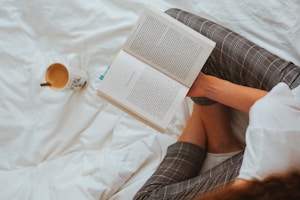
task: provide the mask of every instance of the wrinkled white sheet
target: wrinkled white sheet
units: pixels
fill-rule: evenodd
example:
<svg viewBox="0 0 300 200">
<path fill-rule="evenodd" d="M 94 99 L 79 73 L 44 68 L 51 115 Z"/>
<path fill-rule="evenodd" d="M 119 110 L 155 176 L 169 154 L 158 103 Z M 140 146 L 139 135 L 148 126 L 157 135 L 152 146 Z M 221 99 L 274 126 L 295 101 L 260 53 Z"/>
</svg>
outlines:
<svg viewBox="0 0 300 200">
<path fill-rule="evenodd" d="M 99 75 L 104 72 L 108 63 L 119 50 L 137 19 L 140 12 L 145 4 L 150 4 L 162 10 L 174 7 L 180 8 L 208 18 L 236 31 L 278 55 L 299 65 L 300 61 L 300 22 L 299 18 L 300 4 L 299 0 L 282 1 L 278 0 L 225 1 L 213 0 L 96 0 L 83 1 L 77 0 L 46 1 L 41 0 L 1 0 L 0 5 L 0 77 L 1 81 L 0 88 L 1 93 L 0 110 L 0 200 L 66 200 L 104 199 L 118 200 L 130 199 L 153 171 L 165 154 L 167 146 L 175 141 L 184 126 L 189 114 L 191 102 L 187 99 L 182 105 L 165 134 L 161 134 L 139 122 L 96 96 Z M 89 83 L 82 91 L 54 91 L 48 88 L 42 88 L 38 85 L 44 81 L 44 72 L 48 65 L 63 58 L 68 59 L 71 54 L 79 55 L 81 67 L 89 73 Z M 242 127 L 235 123 L 234 127 L 238 132 Z M 246 122 L 237 115 L 236 122 Z"/>
</svg>

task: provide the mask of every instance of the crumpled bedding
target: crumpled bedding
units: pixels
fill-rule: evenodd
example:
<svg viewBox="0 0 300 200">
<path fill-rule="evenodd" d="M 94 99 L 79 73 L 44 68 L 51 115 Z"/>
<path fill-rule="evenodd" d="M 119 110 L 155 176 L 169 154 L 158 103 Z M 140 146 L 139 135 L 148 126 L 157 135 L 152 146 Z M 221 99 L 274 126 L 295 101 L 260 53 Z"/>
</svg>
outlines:
<svg viewBox="0 0 300 200">
<path fill-rule="evenodd" d="M 187 98 L 183 103 L 165 133 L 161 134 L 140 122 L 101 99 L 96 93 L 100 74 L 104 72 L 108 64 L 120 49 L 146 3 L 156 7 L 163 11 L 175 7 L 200 15 L 228 27 L 276 54 L 299 65 L 300 61 L 300 22 L 299 17 L 300 5 L 298 0 L 285 2 L 277 0 L 232 1 L 204 0 L 200 1 L 160 0 L 143 1 L 139 0 L 99 0 L 81 1 L 3 0 L 0 4 L 0 27 L 1 31 L 0 50 L 1 90 L 0 113 L 0 185 L 1 189 L 0 200 L 33 200 L 38 199 L 49 200 L 72 199 L 76 200 L 93 199 L 109 200 L 130 199 L 153 172 L 165 154 L 167 146 L 174 143 L 185 125 L 190 113 L 192 102 Z M 45 70 L 50 64 L 63 59 L 67 60 L 75 54 L 79 57 L 81 68 L 87 71 L 89 78 L 87 86 L 80 91 L 56 91 L 40 86 L 44 79 Z M 235 114 L 232 121 L 235 132 L 242 132 L 247 122 L 242 115 Z"/>
</svg>

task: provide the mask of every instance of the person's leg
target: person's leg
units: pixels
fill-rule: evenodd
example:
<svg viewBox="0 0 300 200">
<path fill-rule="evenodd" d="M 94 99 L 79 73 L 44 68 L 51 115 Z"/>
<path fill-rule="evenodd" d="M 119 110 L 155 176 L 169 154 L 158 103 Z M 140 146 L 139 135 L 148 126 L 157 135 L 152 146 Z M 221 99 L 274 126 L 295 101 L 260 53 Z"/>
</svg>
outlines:
<svg viewBox="0 0 300 200">
<path fill-rule="evenodd" d="M 195 107 L 198 107 L 199 111 L 202 115 L 202 122 L 204 126 L 206 132 L 207 144 L 207 151 L 215 154 L 228 153 L 243 150 L 242 146 L 238 143 L 232 132 L 229 120 L 228 108 L 222 104 L 216 103 L 216 104 L 204 106 L 198 105 L 196 103 Z"/>
<path fill-rule="evenodd" d="M 201 114 L 199 111 L 198 107 L 194 107 L 192 114 L 188 121 L 186 126 L 178 140 L 175 144 L 169 146 L 166 155 L 154 173 L 137 193 L 134 198 L 134 200 L 147 199 L 166 199 L 173 193 L 177 193 L 183 195 L 186 190 L 188 190 L 188 185 L 185 185 L 184 182 L 197 176 L 198 175 L 205 157 L 206 155 L 206 135 L 204 127 L 201 120 Z M 181 189 L 177 188 L 180 187 Z"/>
<path fill-rule="evenodd" d="M 182 133 L 179 137 L 177 141 L 180 142 L 186 142 L 194 144 L 204 149 L 206 149 L 207 142 L 205 129 L 204 125 L 202 121 L 203 116 L 202 118 L 201 106 L 194 104 L 193 110 L 191 115 Z"/>
<path fill-rule="evenodd" d="M 215 167 L 209 171 L 199 175 L 206 153 L 206 148 L 215 153 L 226 153 L 241 150 L 232 134 L 229 126 L 227 114 L 225 106 L 218 104 L 207 106 L 203 106 L 194 104 L 193 112 L 184 130 L 176 143 L 170 146 L 165 157 L 154 173 L 137 193 L 134 199 L 163 199 L 168 197 L 174 199 L 182 199 L 189 198 L 199 193 L 204 193 L 222 185 L 232 182 L 237 175 L 241 162 L 242 154 L 230 158 L 223 163 Z"/>
<path fill-rule="evenodd" d="M 205 36 L 216 42 L 216 46 L 202 70 L 205 74 L 213 75 L 218 77 L 238 84 L 269 91 L 279 82 L 286 82 L 292 89 L 300 84 L 300 67 L 297 66 L 290 62 L 286 61 L 253 43 L 247 39 L 232 31 L 208 20 L 187 12 L 177 9 L 168 9 L 166 13 Z M 207 104 L 214 103 L 201 98 L 192 98 L 196 103 L 203 104 Z"/>
<path fill-rule="evenodd" d="M 242 149 L 242 147 L 237 141 L 232 132 L 229 120 L 229 116 L 228 112 L 227 107 L 221 104 L 217 103 L 215 104 L 206 106 L 202 106 L 197 104 L 194 105 L 192 114 L 182 134 L 178 137 L 178 142 L 187 142 L 192 143 L 205 149 L 206 148 L 208 152 L 217 154 L 224 153 L 228 153 L 238 151 Z"/>
</svg>

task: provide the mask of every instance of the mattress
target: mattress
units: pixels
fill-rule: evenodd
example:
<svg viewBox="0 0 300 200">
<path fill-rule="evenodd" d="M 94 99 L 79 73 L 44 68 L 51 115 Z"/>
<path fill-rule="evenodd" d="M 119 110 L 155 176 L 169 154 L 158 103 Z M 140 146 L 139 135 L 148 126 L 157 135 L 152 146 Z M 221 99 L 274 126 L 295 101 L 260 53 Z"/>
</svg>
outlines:
<svg viewBox="0 0 300 200">
<path fill-rule="evenodd" d="M 191 111 L 192 102 L 188 97 L 181 105 L 165 133 L 160 133 L 113 106 L 97 96 L 97 88 L 100 74 L 104 73 L 107 66 L 121 48 L 143 9 L 148 4 L 163 11 L 172 8 L 179 8 L 207 18 L 239 33 L 275 54 L 300 66 L 300 18 L 300 0 L 281 1 L 275 0 L 220 1 L 216 0 L 126 0 L 122 1 L 112 0 L 69 1 L 15 0 L 2 0 L 0 4 L 0 27 L 1 31 L 0 56 L 1 99 L 0 104 L 0 200 L 7 200 L 58 200 L 68 199 L 81 200 L 96 199 L 107 200 L 132 199 L 132 197 L 154 171 L 164 156 L 168 145 L 174 143 L 184 127 Z M 56 91 L 48 87 L 41 87 L 40 83 L 45 82 L 45 71 L 50 64 L 63 60 L 68 62 L 75 54 L 78 58 L 80 67 L 88 73 L 88 82 L 85 88 L 76 91 L 72 90 Z M 232 118 L 232 125 L 235 131 L 243 134 L 248 121 L 245 115 L 235 112 Z"/>
</svg>

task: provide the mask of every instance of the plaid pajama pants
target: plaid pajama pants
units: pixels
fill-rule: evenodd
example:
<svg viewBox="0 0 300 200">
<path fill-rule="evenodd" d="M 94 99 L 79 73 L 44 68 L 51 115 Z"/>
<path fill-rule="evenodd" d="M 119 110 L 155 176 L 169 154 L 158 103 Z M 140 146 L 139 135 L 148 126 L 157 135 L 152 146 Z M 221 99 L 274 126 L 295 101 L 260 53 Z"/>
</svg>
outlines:
<svg viewBox="0 0 300 200">
<path fill-rule="evenodd" d="M 269 91 L 279 82 L 286 82 L 292 89 L 300 84 L 300 68 L 292 63 L 284 60 L 262 48 L 236 33 L 219 25 L 193 14 L 177 9 L 169 9 L 166 13 L 205 36 L 216 42 L 216 46 L 203 68 L 202 72 L 211 75 L 242 85 Z M 202 104 L 209 104 L 214 102 L 204 98 L 192 98 L 197 103 Z"/>
<path fill-rule="evenodd" d="M 178 9 L 169 9 L 166 13 L 209 38 L 216 42 L 216 46 L 202 70 L 205 73 L 239 84 L 269 91 L 279 82 L 286 82 L 292 89 L 300 84 L 300 68 L 296 66 L 292 63 L 284 60 L 262 48 L 243 37 L 219 25 L 195 15 Z M 243 157 L 243 152 L 239 153 L 208 171 L 202 174 L 199 174 L 207 151 L 190 143 L 178 142 L 168 147 L 166 155 L 157 169 L 135 196 L 134 200 L 141 199 L 192 199 L 199 195 L 212 191 L 218 187 L 221 187 L 233 181 L 238 175 Z M 198 97 L 193 98 L 194 102 L 203 105 L 214 103 L 213 101 L 205 98 Z"/>
<path fill-rule="evenodd" d="M 134 200 L 168 200 L 189 200 L 194 198 L 199 195 L 212 191 L 217 188 L 225 185 L 233 181 L 238 175 L 243 156 L 243 152 L 241 152 L 228 159 L 219 165 L 206 172 L 199 174 L 206 155 L 206 150 L 190 143 L 182 142 L 178 142 L 169 146 L 166 155 L 155 172 L 154 173 L 137 193 L 134 198 Z"/>
</svg>

